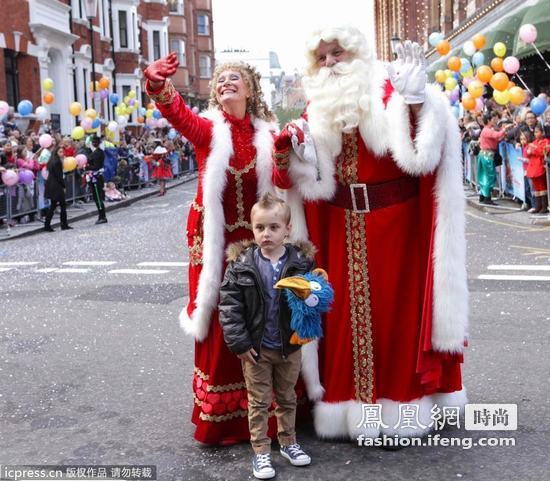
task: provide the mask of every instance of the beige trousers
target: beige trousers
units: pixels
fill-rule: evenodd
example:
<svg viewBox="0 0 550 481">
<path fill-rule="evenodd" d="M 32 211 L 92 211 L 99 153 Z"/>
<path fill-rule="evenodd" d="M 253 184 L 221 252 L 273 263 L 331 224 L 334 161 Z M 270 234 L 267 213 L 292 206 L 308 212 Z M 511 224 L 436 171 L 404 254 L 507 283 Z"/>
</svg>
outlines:
<svg viewBox="0 0 550 481">
<path fill-rule="evenodd" d="M 296 443 L 295 423 L 296 415 L 296 394 L 294 389 L 298 379 L 301 365 L 301 350 L 296 351 L 283 359 L 279 350 L 273 350 L 262 347 L 259 360 L 255 365 L 248 361 L 242 361 L 243 372 L 248 394 L 248 415 L 251 444 L 253 449 L 256 454 L 270 453 L 271 440 L 268 436 L 268 410 L 272 403 L 274 392 L 276 404 L 275 413 L 277 419 L 278 437 L 279 443 L 284 446 Z"/>
</svg>

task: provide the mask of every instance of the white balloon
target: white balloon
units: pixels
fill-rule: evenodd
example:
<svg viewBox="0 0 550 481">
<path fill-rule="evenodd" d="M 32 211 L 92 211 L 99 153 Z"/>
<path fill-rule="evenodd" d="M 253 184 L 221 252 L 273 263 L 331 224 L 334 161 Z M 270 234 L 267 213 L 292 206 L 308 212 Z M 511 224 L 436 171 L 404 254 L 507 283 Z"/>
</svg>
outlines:
<svg viewBox="0 0 550 481">
<path fill-rule="evenodd" d="M 463 48 L 464 53 L 468 56 L 472 56 L 476 52 L 476 48 L 473 42 L 472 41 L 468 41 L 464 43 Z"/>
<path fill-rule="evenodd" d="M 127 123 L 128 119 L 126 116 L 122 115 L 121 115 L 117 117 L 117 123 L 122 127 L 124 127 Z"/>
<path fill-rule="evenodd" d="M 43 106 L 38 106 L 35 111 L 35 113 L 37 120 L 42 121 L 42 122 L 48 119 L 49 115 L 47 109 Z"/>
<path fill-rule="evenodd" d="M 115 133 L 118 127 L 118 126 L 117 122 L 114 121 L 110 121 L 107 127 L 107 128 L 109 131 Z"/>
</svg>

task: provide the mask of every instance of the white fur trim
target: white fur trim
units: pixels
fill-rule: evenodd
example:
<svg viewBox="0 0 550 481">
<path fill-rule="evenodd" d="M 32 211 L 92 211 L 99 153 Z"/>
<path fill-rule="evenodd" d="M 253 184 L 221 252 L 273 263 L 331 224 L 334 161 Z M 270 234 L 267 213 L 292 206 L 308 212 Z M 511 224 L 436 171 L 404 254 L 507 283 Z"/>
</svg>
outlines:
<svg viewBox="0 0 550 481">
<path fill-rule="evenodd" d="M 313 401 L 319 401 L 323 396 L 325 391 L 320 382 L 319 376 L 318 359 L 318 340 L 314 340 L 302 346 L 301 350 L 302 358 L 302 362 L 301 371 L 304 382 L 305 382 L 308 398 Z"/>
<path fill-rule="evenodd" d="M 226 184 L 226 171 L 229 165 L 229 161 L 234 152 L 232 142 L 230 126 L 225 120 L 220 110 L 210 109 L 202 115 L 213 122 L 213 126 L 210 152 L 206 160 L 205 170 L 202 178 L 204 214 L 203 265 L 199 278 L 195 307 L 191 316 L 187 315 L 187 308 L 182 309 L 179 318 L 181 328 L 200 342 L 206 338 L 210 325 L 211 316 L 218 303 L 220 285 L 221 281 L 225 242 L 225 219 L 223 205 L 223 195 Z M 258 192 L 262 193 L 267 190 L 272 190 L 271 183 L 271 154 L 272 136 L 270 130 L 275 129 L 274 125 L 261 120 L 257 119 L 253 122 L 256 130 L 254 144 L 257 150 L 257 158 Z"/>
<path fill-rule="evenodd" d="M 334 403 L 322 402 L 317 402 L 314 408 L 314 425 L 317 435 L 322 438 L 335 439 L 348 439 L 354 442 L 360 434 L 370 438 L 375 438 L 379 435 L 409 437 L 420 437 L 433 430 L 432 409 L 437 403 L 438 408 L 449 407 L 459 407 L 462 413 L 467 402 L 467 395 L 464 387 L 462 390 L 450 393 L 437 393 L 406 402 L 400 402 L 382 398 L 376 401 L 381 404 L 382 424 L 387 426 L 378 428 L 361 426 L 364 404 L 357 401 L 347 401 Z M 418 426 L 416 430 L 410 427 L 395 428 L 399 422 L 399 406 L 405 404 L 418 405 L 418 423 L 425 427 Z"/>
</svg>

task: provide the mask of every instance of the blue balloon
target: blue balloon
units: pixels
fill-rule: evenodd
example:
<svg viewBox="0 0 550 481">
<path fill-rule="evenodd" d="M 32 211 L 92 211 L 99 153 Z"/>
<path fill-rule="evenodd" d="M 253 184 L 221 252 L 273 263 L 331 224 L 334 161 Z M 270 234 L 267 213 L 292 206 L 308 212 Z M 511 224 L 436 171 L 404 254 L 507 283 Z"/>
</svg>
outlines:
<svg viewBox="0 0 550 481">
<path fill-rule="evenodd" d="M 542 114 L 546 109 L 548 105 L 546 101 L 542 98 L 536 97 L 531 101 L 530 106 L 531 109 L 536 116 L 538 116 Z"/>
<path fill-rule="evenodd" d="M 17 109 L 18 113 L 22 116 L 26 116 L 32 113 L 33 109 L 33 104 L 28 100 L 23 100 L 21 101 L 20 101 L 17 107 Z"/>
<path fill-rule="evenodd" d="M 453 105 L 452 108 L 452 112 L 454 116 L 458 119 L 460 114 L 460 109 L 458 105 Z"/>
<path fill-rule="evenodd" d="M 444 35 L 442 33 L 438 32 L 432 32 L 429 36 L 428 40 L 430 45 L 433 47 L 435 47 L 444 39 Z"/>
<path fill-rule="evenodd" d="M 140 117 L 141 115 L 142 117 L 146 115 L 146 108 L 142 107 L 139 110 Z"/>
<path fill-rule="evenodd" d="M 462 80 L 461 79 L 459 72 L 453 72 L 453 74 L 452 74 L 454 78 L 458 81 Z"/>
<path fill-rule="evenodd" d="M 464 58 L 461 58 L 461 65 L 460 72 L 462 73 L 466 73 L 471 67 L 471 65 L 468 59 Z"/>
<path fill-rule="evenodd" d="M 113 93 L 114 94 L 110 94 L 109 99 L 112 105 L 117 105 L 119 101 L 119 97 L 118 95 Z"/>
<path fill-rule="evenodd" d="M 156 119 L 158 119 L 162 118 L 162 115 L 160 111 L 156 109 L 153 112 L 153 117 Z"/>
<path fill-rule="evenodd" d="M 169 139 L 173 140 L 177 135 L 177 131 L 174 129 L 170 129 L 170 130 L 167 135 Z"/>
<path fill-rule="evenodd" d="M 483 65 L 485 61 L 485 57 L 483 53 L 478 51 L 472 57 L 472 62 L 475 67 Z"/>
<path fill-rule="evenodd" d="M 99 127 L 101 123 L 100 119 L 99 118 L 95 118 L 92 123 L 92 129 L 95 129 Z"/>
</svg>

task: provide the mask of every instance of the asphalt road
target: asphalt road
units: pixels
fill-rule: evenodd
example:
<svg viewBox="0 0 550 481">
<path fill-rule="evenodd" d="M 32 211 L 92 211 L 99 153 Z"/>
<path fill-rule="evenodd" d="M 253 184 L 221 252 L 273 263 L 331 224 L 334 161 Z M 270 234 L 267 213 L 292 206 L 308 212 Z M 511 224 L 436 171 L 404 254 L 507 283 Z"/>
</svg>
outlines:
<svg viewBox="0 0 550 481">
<path fill-rule="evenodd" d="M 76 222 L 73 230 L 10 240 L 0 246 L 0 464 L 47 464 L 156 465 L 159 480 L 251 480 L 250 449 L 246 444 L 225 448 L 204 448 L 193 441 L 191 381 L 193 366 L 193 342 L 181 333 L 176 320 L 187 295 L 186 273 L 185 220 L 196 183 L 192 182 L 171 190 L 165 197 L 149 198 L 109 214 L 109 224 L 94 226 L 92 218 Z M 464 366 L 464 381 L 472 403 L 516 403 L 519 409 L 517 432 L 486 432 L 446 431 L 444 437 L 513 437 L 514 447 L 414 447 L 393 451 L 316 440 L 310 425 L 300 427 L 299 438 L 314 460 L 308 468 L 292 468 L 275 452 L 274 459 L 278 480 L 452 480 L 549 480 L 549 472 L 550 280 L 550 228 L 509 222 L 502 216 L 491 216 L 468 210 L 468 266 L 470 289 L 470 342 Z M 484 277 L 505 275 L 542 276 L 541 281 Z M 520 265 L 515 270 L 498 268 L 503 265 Z"/>
</svg>

